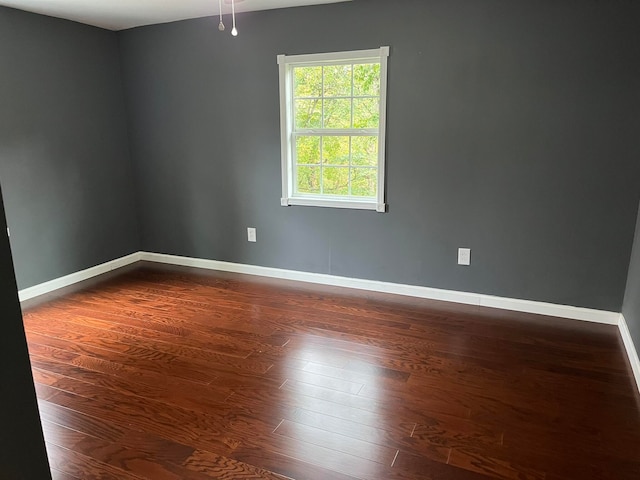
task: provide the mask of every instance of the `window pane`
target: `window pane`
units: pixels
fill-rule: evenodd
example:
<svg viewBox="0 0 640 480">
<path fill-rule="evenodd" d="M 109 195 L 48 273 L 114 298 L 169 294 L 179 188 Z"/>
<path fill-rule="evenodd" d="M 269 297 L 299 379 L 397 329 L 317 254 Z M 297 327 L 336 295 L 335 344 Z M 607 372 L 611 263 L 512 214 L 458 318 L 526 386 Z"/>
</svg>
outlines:
<svg viewBox="0 0 640 480">
<path fill-rule="evenodd" d="M 298 193 L 320 193 L 320 167 L 305 167 L 299 166 L 297 170 L 296 188 Z"/>
<path fill-rule="evenodd" d="M 294 97 L 322 97 L 322 67 L 296 67 L 294 70 Z"/>
<path fill-rule="evenodd" d="M 296 159 L 298 164 L 320 164 L 320 136 L 301 136 L 296 139 Z"/>
<path fill-rule="evenodd" d="M 375 98 L 355 98 L 353 102 L 354 113 L 353 124 L 353 128 L 377 128 L 379 125 L 379 99 Z"/>
<path fill-rule="evenodd" d="M 351 154 L 352 165 L 377 166 L 378 162 L 378 136 L 352 136 Z"/>
<path fill-rule="evenodd" d="M 324 96 L 351 96 L 352 74 L 352 65 L 333 65 L 331 66 L 325 66 L 323 70 L 324 72 Z"/>
<path fill-rule="evenodd" d="M 323 194 L 340 195 L 348 195 L 349 191 L 349 168 L 341 167 L 323 167 Z"/>
<path fill-rule="evenodd" d="M 313 99 L 311 100 L 295 100 L 295 128 L 321 128 L 322 103 L 321 99 Z"/>
<path fill-rule="evenodd" d="M 324 128 L 351 128 L 351 99 L 333 99 L 333 100 L 324 100 Z"/>
<path fill-rule="evenodd" d="M 354 65 L 353 76 L 353 80 L 354 96 L 380 96 L 380 64 L 361 64 L 359 65 Z"/>
<path fill-rule="evenodd" d="M 351 192 L 353 196 L 360 196 L 375 197 L 377 190 L 377 170 L 370 168 L 351 168 Z"/>
<path fill-rule="evenodd" d="M 326 164 L 341 165 L 349 165 L 349 136 L 326 136 L 322 138 L 323 154 L 323 161 Z"/>
</svg>

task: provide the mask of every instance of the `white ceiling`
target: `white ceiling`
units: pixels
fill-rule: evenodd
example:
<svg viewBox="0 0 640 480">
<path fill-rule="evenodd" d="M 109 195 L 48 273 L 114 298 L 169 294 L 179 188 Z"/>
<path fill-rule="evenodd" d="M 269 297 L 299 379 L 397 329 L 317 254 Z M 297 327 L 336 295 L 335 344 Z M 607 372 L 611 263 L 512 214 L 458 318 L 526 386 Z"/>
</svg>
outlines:
<svg viewBox="0 0 640 480">
<path fill-rule="evenodd" d="M 209 16 L 219 14 L 219 0 L 0 0 L 1 5 L 41 14 L 67 19 L 111 30 L 121 30 L 138 26 Z M 352 0 L 235 0 L 236 12 L 241 12 L 320 4 L 335 3 Z M 231 0 L 223 0 L 223 12 L 228 15 L 231 11 Z"/>
</svg>

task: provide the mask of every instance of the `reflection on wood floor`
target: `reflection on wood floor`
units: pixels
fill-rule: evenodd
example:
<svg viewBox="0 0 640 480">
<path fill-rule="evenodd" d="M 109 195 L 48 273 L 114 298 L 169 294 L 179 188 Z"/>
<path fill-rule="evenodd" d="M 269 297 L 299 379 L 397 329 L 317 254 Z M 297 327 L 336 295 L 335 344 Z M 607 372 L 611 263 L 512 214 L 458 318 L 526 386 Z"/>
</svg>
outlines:
<svg viewBox="0 0 640 480">
<path fill-rule="evenodd" d="M 182 268 L 141 265 L 77 289 L 24 305 L 24 320 L 53 479 L 287 479 L 308 480 L 381 479 L 640 479 L 640 402 L 616 327 L 386 295 Z"/>
</svg>

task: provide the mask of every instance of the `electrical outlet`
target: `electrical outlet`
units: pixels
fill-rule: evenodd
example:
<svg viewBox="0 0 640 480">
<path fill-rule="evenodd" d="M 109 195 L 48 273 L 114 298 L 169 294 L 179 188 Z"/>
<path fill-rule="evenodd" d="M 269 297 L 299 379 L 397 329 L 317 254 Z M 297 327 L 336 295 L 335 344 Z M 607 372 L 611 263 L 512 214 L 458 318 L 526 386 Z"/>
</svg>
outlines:
<svg viewBox="0 0 640 480">
<path fill-rule="evenodd" d="M 470 258 L 471 252 L 470 248 L 459 248 L 458 251 L 458 264 L 461 265 L 469 266 L 470 264 Z"/>
<path fill-rule="evenodd" d="M 248 239 L 249 242 L 256 242 L 256 228 L 252 227 L 248 227 L 247 229 Z"/>
</svg>

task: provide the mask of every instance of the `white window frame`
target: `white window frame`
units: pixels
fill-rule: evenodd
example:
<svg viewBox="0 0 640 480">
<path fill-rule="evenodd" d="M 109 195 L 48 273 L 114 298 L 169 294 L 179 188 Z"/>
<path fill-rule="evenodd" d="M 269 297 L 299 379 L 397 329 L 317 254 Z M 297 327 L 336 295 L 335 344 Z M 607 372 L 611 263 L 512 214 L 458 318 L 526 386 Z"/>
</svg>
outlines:
<svg viewBox="0 0 640 480">
<path fill-rule="evenodd" d="M 373 210 L 380 212 L 386 212 L 385 195 L 386 121 L 387 87 L 387 59 L 389 55 L 389 46 L 384 46 L 377 49 L 302 55 L 278 55 L 280 92 L 282 187 L 281 206 L 296 205 Z M 377 186 L 377 195 L 374 199 L 326 195 L 296 194 L 294 186 L 294 167 L 295 155 L 293 151 L 294 137 L 293 67 L 308 66 L 322 66 L 373 60 L 380 63 L 380 99 L 379 126 L 373 129 L 344 129 L 344 136 L 350 136 L 354 133 L 378 135 Z M 307 129 L 305 133 L 322 135 L 323 132 L 331 131 L 334 135 L 340 131 L 333 129 Z"/>
</svg>

